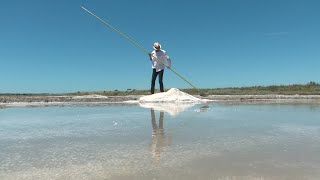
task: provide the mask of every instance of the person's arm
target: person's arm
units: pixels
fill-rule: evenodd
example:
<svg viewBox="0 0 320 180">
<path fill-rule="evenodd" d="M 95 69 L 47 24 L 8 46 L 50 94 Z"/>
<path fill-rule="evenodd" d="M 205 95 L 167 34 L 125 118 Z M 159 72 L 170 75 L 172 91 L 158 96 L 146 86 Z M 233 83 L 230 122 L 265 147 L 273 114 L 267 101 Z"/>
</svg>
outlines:
<svg viewBox="0 0 320 180">
<path fill-rule="evenodd" d="M 167 68 L 168 66 L 169 70 L 171 66 L 171 59 L 170 58 L 166 53 L 165 51 L 165 56 L 168 62 Z"/>
<path fill-rule="evenodd" d="M 151 62 L 153 60 L 152 57 L 152 53 L 148 53 L 148 54 Z"/>
<path fill-rule="evenodd" d="M 167 66 L 170 70 L 171 66 L 171 59 L 169 58 L 167 59 L 168 63 L 168 66 Z"/>
</svg>

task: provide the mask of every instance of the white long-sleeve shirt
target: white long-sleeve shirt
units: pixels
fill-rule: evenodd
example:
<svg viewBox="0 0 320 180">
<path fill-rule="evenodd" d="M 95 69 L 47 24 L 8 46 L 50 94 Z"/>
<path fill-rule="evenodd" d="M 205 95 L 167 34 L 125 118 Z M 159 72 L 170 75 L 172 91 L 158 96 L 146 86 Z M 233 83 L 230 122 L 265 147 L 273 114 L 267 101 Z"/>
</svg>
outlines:
<svg viewBox="0 0 320 180">
<path fill-rule="evenodd" d="M 157 53 L 154 49 L 151 54 L 152 54 L 151 59 L 152 57 L 152 68 L 157 70 L 156 71 L 158 72 L 164 69 L 164 64 L 166 59 L 167 61 L 169 58 L 169 56 L 167 55 L 165 50 L 160 49 Z M 156 61 L 161 61 L 159 62 Z"/>
</svg>

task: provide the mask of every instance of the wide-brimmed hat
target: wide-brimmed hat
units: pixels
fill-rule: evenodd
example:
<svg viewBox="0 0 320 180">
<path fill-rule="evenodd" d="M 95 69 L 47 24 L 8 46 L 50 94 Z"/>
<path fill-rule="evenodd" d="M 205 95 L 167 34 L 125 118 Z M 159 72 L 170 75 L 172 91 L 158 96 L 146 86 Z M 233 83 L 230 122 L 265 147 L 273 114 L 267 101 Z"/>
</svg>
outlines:
<svg viewBox="0 0 320 180">
<path fill-rule="evenodd" d="M 153 49 L 155 50 L 159 50 L 161 48 L 161 44 L 157 42 L 156 41 L 153 45 Z"/>
</svg>

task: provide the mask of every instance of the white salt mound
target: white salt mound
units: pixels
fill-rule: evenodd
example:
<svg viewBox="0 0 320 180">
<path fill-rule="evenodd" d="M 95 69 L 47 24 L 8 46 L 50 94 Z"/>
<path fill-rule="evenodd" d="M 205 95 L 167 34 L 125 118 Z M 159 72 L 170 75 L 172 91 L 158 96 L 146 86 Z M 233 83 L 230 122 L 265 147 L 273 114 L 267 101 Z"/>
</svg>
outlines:
<svg viewBox="0 0 320 180">
<path fill-rule="evenodd" d="M 139 99 L 139 102 L 178 102 L 199 102 L 203 100 L 199 98 L 197 98 L 179 90 L 180 89 L 172 88 L 170 90 L 166 92 L 158 93 L 151 95 L 144 96 Z"/>
</svg>

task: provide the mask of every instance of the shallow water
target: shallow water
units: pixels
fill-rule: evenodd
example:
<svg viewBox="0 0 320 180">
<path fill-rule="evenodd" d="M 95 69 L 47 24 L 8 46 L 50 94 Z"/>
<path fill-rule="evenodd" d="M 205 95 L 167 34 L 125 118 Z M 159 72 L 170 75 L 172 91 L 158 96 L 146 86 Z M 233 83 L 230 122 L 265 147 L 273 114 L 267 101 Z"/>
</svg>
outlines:
<svg viewBox="0 0 320 180">
<path fill-rule="evenodd" d="M 118 180 L 129 179 L 212 179 L 227 180 L 320 179 L 320 105 L 300 105 L 258 104 L 247 105 L 243 104 L 234 105 L 216 104 L 198 104 L 165 108 L 152 105 L 141 107 L 137 105 L 122 105 L 91 107 L 54 107 L 32 108 L 14 108 L 0 109 L 0 179 L 114 179 Z"/>
</svg>

